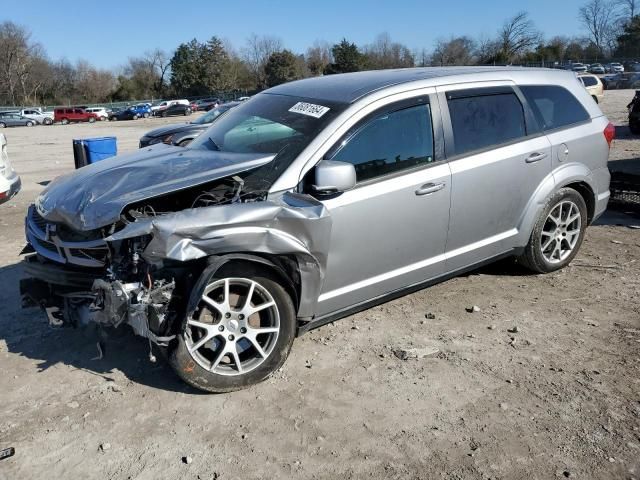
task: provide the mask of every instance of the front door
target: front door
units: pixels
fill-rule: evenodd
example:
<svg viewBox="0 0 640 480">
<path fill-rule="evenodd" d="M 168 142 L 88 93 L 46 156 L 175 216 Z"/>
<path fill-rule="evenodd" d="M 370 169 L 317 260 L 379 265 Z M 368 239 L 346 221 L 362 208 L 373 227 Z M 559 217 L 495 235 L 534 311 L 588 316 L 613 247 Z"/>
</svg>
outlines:
<svg viewBox="0 0 640 480">
<path fill-rule="evenodd" d="M 323 201 L 330 213 L 332 224 L 331 242 L 324 284 L 318 303 L 318 316 L 336 312 L 439 275 L 442 271 L 449 218 L 450 172 L 448 164 L 434 154 L 434 138 L 431 106 L 426 98 L 387 106 L 367 116 L 336 144 L 340 147 L 328 156 L 332 160 L 353 163 L 356 169 L 357 186 L 335 198 Z"/>
</svg>

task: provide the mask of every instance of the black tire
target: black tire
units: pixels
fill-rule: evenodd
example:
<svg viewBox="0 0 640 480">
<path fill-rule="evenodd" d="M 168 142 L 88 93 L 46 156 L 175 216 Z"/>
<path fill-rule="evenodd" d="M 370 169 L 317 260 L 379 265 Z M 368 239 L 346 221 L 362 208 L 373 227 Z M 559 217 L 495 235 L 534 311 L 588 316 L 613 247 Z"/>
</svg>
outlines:
<svg viewBox="0 0 640 480">
<path fill-rule="evenodd" d="M 48 126 L 49 125 L 50 125 L 54 122 L 49 118 L 45 118 L 43 121 L 43 124 Z"/>
<path fill-rule="evenodd" d="M 167 117 L 167 113 L 166 112 L 162 112 L 161 115 L 162 118 L 166 118 Z"/>
<path fill-rule="evenodd" d="M 61 121 L 61 122 L 63 125 L 67 125 L 69 124 L 69 120 L 67 118 L 63 118 Z"/>
<path fill-rule="evenodd" d="M 88 119 L 89 123 L 94 123 L 96 119 L 94 118 L 96 117 L 91 117 Z"/>
<path fill-rule="evenodd" d="M 548 199 L 544 207 L 541 211 L 535 223 L 528 243 L 522 255 L 517 258 L 518 263 L 535 272 L 540 273 L 549 273 L 563 268 L 571 262 L 578 252 L 584 237 L 588 219 L 587 212 L 587 207 L 584 198 L 576 191 L 570 188 L 562 188 Z M 543 254 L 542 249 L 543 230 L 548 221 L 549 214 L 562 202 L 571 202 L 576 206 L 580 214 L 580 225 L 577 239 L 569 255 L 565 258 L 555 263 L 550 262 Z"/>
<path fill-rule="evenodd" d="M 149 113 L 145 112 L 143 116 L 145 117 L 143 118 L 149 118 Z"/>
<path fill-rule="evenodd" d="M 6 128 L 6 124 L 4 122 L 0 122 L 0 128 Z"/>
<path fill-rule="evenodd" d="M 30 121 L 27 121 L 25 125 L 28 127 L 32 127 L 34 126 L 34 122 Z"/>
<path fill-rule="evenodd" d="M 280 328 L 272 350 L 262 363 L 246 373 L 231 375 L 224 375 L 212 372 L 202 367 L 190 354 L 185 340 L 187 324 L 186 317 L 177 336 L 176 346 L 169 354 L 169 363 L 180 378 L 193 387 L 210 393 L 223 393 L 243 389 L 263 381 L 280 368 L 284 363 L 289 353 L 296 334 L 296 312 L 291 298 L 283 286 L 278 282 L 278 278 L 265 269 L 252 267 L 243 264 L 242 268 L 232 265 L 224 267 L 216 273 L 212 273 L 211 267 L 206 269 L 192 290 L 190 304 L 197 304 L 203 293 L 206 286 L 214 281 L 226 278 L 239 278 L 252 280 L 268 291 L 277 306 Z"/>
</svg>

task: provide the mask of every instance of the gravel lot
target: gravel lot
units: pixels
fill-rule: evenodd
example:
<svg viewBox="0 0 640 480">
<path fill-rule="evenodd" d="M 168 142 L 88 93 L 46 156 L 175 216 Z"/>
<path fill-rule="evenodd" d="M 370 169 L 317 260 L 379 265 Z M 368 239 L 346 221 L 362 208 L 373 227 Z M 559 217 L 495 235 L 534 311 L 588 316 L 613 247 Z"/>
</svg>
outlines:
<svg viewBox="0 0 640 480">
<path fill-rule="evenodd" d="M 38 309 L 20 310 L 17 285 L 25 209 L 47 181 L 73 168 L 71 139 L 116 134 L 121 152 L 136 149 L 139 136 L 159 124 L 183 121 L 178 119 L 6 129 L 10 156 L 23 181 L 23 190 L 11 203 L 0 206 L 0 431 L 0 448 L 15 446 L 16 456 L 0 462 L 0 479 L 37 478 L 132 479 L 362 478 L 525 479 L 573 478 L 640 479 L 640 231 L 628 227 L 640 221 L 614 212 L 589 229 L 582 250 L 571 266 L 552 275 L 530 275 L 505 262 L 460 277 L 328 325 L 298 339 L 284 368 L 269 380 L 249 390 L 223 395 L 203 395 L 183 385 L 165 364 L 148 362 L 146 342 L 128 335 L 111 342 L 104 360 L 93 360 L 97 349 L 80 330 L 50 330 Z M 607 91 L 601 108 L 619 128 L 611 155 L 613 168 L 640 169 L 640 138 L 628 134 L 625 105 L 634 94 L 631 90 Z M 436 347 L 441 353 L 429 358 L 401 360 L 392 351 L 404 347 Z M 469 314 L 465 308 L 475 305 L 481 310 Z"/>
</svg>

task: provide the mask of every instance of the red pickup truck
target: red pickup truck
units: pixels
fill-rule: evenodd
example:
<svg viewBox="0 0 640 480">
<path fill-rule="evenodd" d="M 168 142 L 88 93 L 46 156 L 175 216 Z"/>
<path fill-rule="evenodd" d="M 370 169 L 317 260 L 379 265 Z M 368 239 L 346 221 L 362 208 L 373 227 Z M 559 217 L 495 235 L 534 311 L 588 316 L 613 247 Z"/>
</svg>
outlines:
<svg viewBox="0 0 640 480">
<path fill-rule="evenodd" d="M 69 108 L 58 108 L 54 109 L 54 122 L 59 122 L 63 124 L 67 124 L 71 122 L 87 122 L 93 123 L 100 118 L 95 113 L 87 112 L 84 108 L 71 107 Z"/>
</svg>

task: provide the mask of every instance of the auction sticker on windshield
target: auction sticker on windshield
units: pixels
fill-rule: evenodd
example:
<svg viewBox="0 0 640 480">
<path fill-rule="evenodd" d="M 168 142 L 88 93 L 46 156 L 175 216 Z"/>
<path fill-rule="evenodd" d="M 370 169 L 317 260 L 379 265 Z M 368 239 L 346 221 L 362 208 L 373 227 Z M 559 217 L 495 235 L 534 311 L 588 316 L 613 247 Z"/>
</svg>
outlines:
<svg viewBox="0 0 640 480">
<path fill-rule="evenodd" d="M 331 109 L 324 106 L 308 103 L 303 102 L 299 102 L 292 106 L 289 110 L 289 112 L 297 113 L 317 118 L 321 117 Z"/>
</svg>

